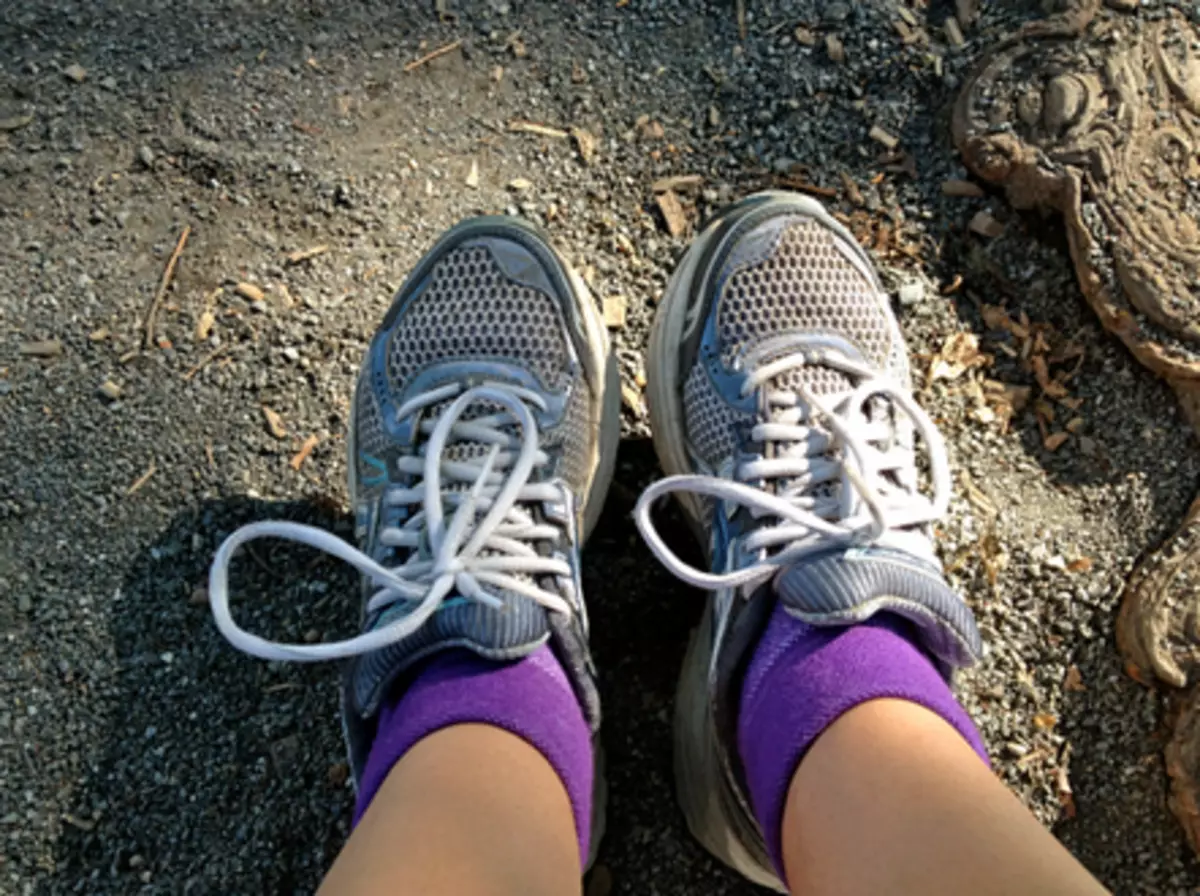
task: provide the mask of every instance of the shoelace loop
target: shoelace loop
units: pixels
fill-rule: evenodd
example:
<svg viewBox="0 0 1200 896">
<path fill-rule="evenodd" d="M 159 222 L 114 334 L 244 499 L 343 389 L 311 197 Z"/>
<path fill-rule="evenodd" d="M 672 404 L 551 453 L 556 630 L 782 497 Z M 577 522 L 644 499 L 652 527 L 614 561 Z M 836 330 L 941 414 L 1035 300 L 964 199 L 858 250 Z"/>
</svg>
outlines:
<svg viewBox="0 0 1200 896">
<path fill-rule="evenodd" d="M 389 486 L 381 500 L 389 507 L 420 506 L 399 526 L 383 528 L 379 536 L 382 545 L 413 549 L 404 564 L 389 569 L 334 535 L 314 526 L 273 520 L 245 525 L 230 535 L 217 550 L 210 572 L 209 600 L 218 629 L 237 649 L 270 660 L 315 661 L 347 658 L 395 644 L 418 629 L 451 593 L 495 607 L 504 605 L 496 590 L 526 596 L 552 611 L 570 614 L 573 608 L 562 596 L 535 585 L 532 576 L 570 577 L 572 568 L 562 558 L 539 554 L 532 542 L 557 539 L 561 533 L 556 525 L 537 522 L 523 504 L 563 501 L 562 488 L 554 483 L 530 483 L 530 474 L 548 458 L 538 447 L 538 425 L 530 406 L 546 408 L 538 393 L 505 383 L 487 383 L 469 389 L 454 383 L 419 394 L 396 410 L 400 420 L 453 398 L 446 410 L 420 425 L 427 438 L 423 456 L 403 456 L 397 460 L 398 471 L 421 477 L 412 487 Z M 312 546 L 352 565 L 381 588 L 367 602 L 369 614 L 404 601 L 414 605 L 405 615 L 347 640 L 320 644 L 277 643 L 247 632 L 233 620 L 229 605 L 228 571 L 232 556 L 242 544 L 269 536 Z M 483 460 L 454 461 L 442 456 L 451 440 L 479 442 L 490 446 Z M 462 420 L 467 409 L 478 402 L 501 406 L 503 412 Z M 518 445 L 506 428 L 515 422 L 521 432 Z M 448 483 L 467 483 L 466 490 L 446 490 Z M 426 558 L 418 550 L 424 537 L 429 548 Z"/>
<path fill-rule="evenodd" d="M 763 394 L 767 407 L 777 409 L 770 420 L 758 422 L 751 431 L 752 441 L 780 446 L 779 456 L 750 460 L 736 468 L 733 479 L 702 475 L 677 475 L 655 482 L 642 493 L 634 512 L 635 522 L 652 552 L 675 576 L 695 587 L 712 590 L 758 585 L 806 555 L 834 544 L 877 544 L 896 547 L 936 562 L 932 542 L 919 528 L 944 516 L 950 500 L 951 480 L 945 444 L 934 423 L 902 385 L 834 349 L 823 347 L 760 364 L 751 363 L 742 394 L 749 395 L 787 372 L 809 365 L 827 365 L 859 385 L 821 399 L 802 386 L 795 391 L 772 389 Z M 755 518 L 776 517 L 780 523 L 762 526 L 745 537 L 742 548 L 761 557 L 747 566 L 718 574 L 698 569 L 682 561 L 666 546 L 651 518 L 651 506 L 659 497 L 674 493 L 690 493 L 747 509 Z M 874 398 L 882 398 L 908 417 L 927 448 L 933 496 L 918 494 L 915 453 L 896 441 L 892 423 L 871 420 L 865 409 Z M 750 483 L 787 479 L 789 483 L 778 495 Z M 816 487 L 828 482 L 841 482 L 835 496 L 817 494 Z"/>
</svg>

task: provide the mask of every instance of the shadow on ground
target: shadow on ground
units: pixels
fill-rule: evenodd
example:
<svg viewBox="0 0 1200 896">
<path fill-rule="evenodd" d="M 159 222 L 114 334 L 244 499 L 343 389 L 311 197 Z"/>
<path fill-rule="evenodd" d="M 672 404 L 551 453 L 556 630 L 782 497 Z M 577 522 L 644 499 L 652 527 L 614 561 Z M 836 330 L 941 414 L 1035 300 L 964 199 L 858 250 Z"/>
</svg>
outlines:
<svg viewBox="0 0 1200 896">
<path fill-rule="evenodd" d="M 182 512 L 132 564 L 111 617 L 120 670 L 105 747 L 87 765 L 58 844 L 55 875 L 43 883 L 43 892 L 213 892 L 217 881 L 240 880 L 244 892 L 304 892 L 312 890 L 346 838 L 352 805 L 338 723 L 337 675 L 330 665 L 304 666 L 262 662 L 239 654 L 217 633 L 202 591 L 213 550 L 235 527 L 254 520 L 286 519 L 331 529 L 344 538 L 352 537 L 350 520 L 317 502 L 272 502 L 234 496 Z M 656 881 L 672 878 L 688 892 L 747 893 L 755 891 L 712 862 L 687 836 L 674 802 L 671 774 L 670 707 L 687 634 L 700 615 L 700 597 L 677 585 L 647 553 L 629 518 L 633 498 L 654 469 L 649 441 L 622 444 L 615 487 L 586 554 L 585 575 L 603 694 L 610 794 L 609 834 L 598 859 L 613 876 L 615 893 L 651 893 Z M 271 540 L 236 558 L 231 580 L 237 585 L 236 617 L 245 628 L 282 640 L 326 640 L 349 635 L 357 620 L 357 584 L 350 568 L 307 549 Z M 661 521 L 668 535 L 686 557 L 688 536 L 682 522 L 668 510 Z M 272 856 L 249 867 L 224 867 L 237 855 Z"/>
</svg>

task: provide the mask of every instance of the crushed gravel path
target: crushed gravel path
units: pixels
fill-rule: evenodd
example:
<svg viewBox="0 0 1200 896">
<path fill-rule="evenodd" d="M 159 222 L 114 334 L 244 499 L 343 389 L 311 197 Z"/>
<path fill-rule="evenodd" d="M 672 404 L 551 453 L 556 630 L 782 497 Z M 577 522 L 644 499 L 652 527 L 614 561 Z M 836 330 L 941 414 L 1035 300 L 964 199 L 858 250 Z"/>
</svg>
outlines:
<svg viewBox="0 0 1200 896">
<path fill-rule="evenodd" d="M 230 650 L 211 625 L 202 590 L 212 550 L 239 523 L 280 515 L 348 531 L 343 480 L 349 388 L 368 339 L 405 272 L 441 231 L 466 214 L 508 211 L 538 220 L 604 298 L 624 297 L 628 319 L 616 335 L 628 394 L 616 486 L 586 557 L 612 792 L 604 863 L 616 894 L 752 893 L 689 840 L 671 796 L 670 707 L 678 663 L 701 601 L 652 563 L 627 517 L 638 491 L 656 474 L 638 387 L 653 306 L 688 236 L 668 234 L 652 185 L 665 176 L 701 175 L 699 186 L 678 188 L 689 226 L 735 196 L 782 181 L 821 193 L 876 250 L 916 356 L 920 396 L 946 433 L 960 490 L 939 540 L 954 579 L 977 610 L 990 655 L 959 684 L 993 751 L 998 773 L 1102 880 L 1119 893 L 1188 893 L 1200 885 L 1200 872 L 1165 806 L 1160 697 L 1124 677 L 1111 632 L 1123 580 L 1138 558 L 1178 525 L 1200 479 L 1194 440 L 1168 392 L 1106 335 L 1082 304 L 1055 222 L 1013 214 L 998 195 L 945 196 L 943 183 L 967 177 L 949 143 L 949 106 L 974 53 L 1042 4 L 987 2 L 961 48 L 948 43 L 942 24 L 953 3 L 747 0 L 742 24 L 733 2 L 450 2 L 447 22 L 429 4 L 364 0 L 197 0 L 185 4 L 8 0 L 0 24 L 0 868 L 0 893 L 311 892 L 346 836 L 351 803 L 336 718 L 334 671 L 259 663 Z M 278 547 L 239 562 L 245 622 L 289 639 L 345 635 L 357 614 L 349 572 L 313 555 Z M 143 319 L 184 227 L 190 235 L 148 341 Z M 1069 401 L 1040 402 L 1031 356 L 1044 356 L 1065 379 Z M 984 380 L 1032 391 L 1006 428 Z M 564 138 L 511 130 L 516 119 L 587 134 Z M 407 73 L 405 65 L 457 39 L 462 46 Z M 271 434 L 262 407 L 278 412 L 285 433 Z M 294 264 L 288 254 L 321 246 L 327 250 Z M 579 154 L 588 136 L 597 141 L 589 164 Z M 946 363 L 948 344 L 972 349 Z"/>
</svg>

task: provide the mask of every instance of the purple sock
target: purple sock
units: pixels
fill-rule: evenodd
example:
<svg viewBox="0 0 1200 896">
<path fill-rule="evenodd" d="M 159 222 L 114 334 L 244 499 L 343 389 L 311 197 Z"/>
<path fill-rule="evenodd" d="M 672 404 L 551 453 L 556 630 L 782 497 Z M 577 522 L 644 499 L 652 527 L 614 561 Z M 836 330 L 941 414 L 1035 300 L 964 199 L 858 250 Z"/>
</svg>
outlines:
<svg viewBox="0 0 1200 896">
<path fill-rule="evenodd" d="M 783 878 L 782 845 L 782 816 L 791 780 L 803 756 L 819 735 L 842 714 L 865 701 L 880 698 L 901 698 L 928 708 L 953 726 L 987 764 L 987 752 L 978 731 L 928 657 L 909 636 L 911 629 L 904 620 L 887 612 L 855 626 L 818 628 L 793 618 L 778 604 L 751 660 L 743 682 L 738 723 L 738 744 L 753 808 L 761 826 L 777 873 Z"/>
<path fill-rule="evenodd" d="M 521 660 L 509 663 L 492 662 L 458 649 L 436 655 L 394 702 L 386 703 L 380 711 L 377 731 L 362 777 L 353 819 L 356 825 L 395 763 L 421 739 L 441 729 L 462 723 L 487 723 L 524 739 L 545 756 L 564 784 L 572 806 L 583 864 L 589 852 L 594 764 L 591 732 L 567 677 L 551 650 L 545 645 Z"/>
</svg>

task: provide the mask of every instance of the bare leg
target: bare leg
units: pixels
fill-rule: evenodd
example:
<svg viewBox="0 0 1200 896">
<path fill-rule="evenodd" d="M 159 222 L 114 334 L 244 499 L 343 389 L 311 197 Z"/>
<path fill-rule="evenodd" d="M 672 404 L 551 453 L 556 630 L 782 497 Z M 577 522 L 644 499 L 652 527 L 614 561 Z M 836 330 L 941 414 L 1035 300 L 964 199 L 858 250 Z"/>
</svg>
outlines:
<svg viewBox="0 0 1200 896">
<path fill-rule="evenodd" d="M 792 778 L 784 816 L 783 839 L 787 881 L 795 894 L 831 893 L 1012 894 L 1094 894 L 1106 891 L 989 771 L 959 734 L 940 717 L 916 704 L 883 698 L 863 703 L 843 715 L 818 738 Z"/>
<path fill-rule="evenodd" d="M 467 724 L 441 729 L 418 743 L 392 769 L 324 881 L 320 892 L 325 895 L 390 896 L 563 896 L 580 891 L 581 869 L 572 809 L 562 782 L 544 756 L 519 737 L 489 725 Z"/>
</svg>

